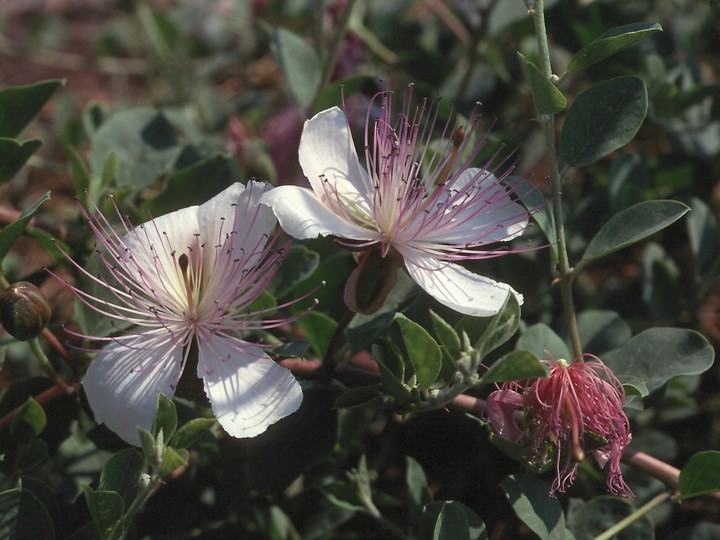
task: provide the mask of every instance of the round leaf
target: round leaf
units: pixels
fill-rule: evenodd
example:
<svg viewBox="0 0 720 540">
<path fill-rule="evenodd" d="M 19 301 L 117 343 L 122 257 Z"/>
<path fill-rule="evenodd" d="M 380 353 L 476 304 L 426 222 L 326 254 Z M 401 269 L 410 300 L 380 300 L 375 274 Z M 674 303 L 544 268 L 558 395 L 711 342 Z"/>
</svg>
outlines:
<svg viewBox="0 0 720 540">
<path fill-rule="evenodd" d="M 90 168 L 97 177 L 102 174 L 109 160 L 115 155 L 118 163 L 117 184 L 139 190 L 149 187 L 160 175 L 170 173 L 182 149 L 175 129 L 163 113 L 147 108 L 134 108 L 117 113 L 101 125 L 92 138 L 92 148 L 89 155 Z"/>
<path fill-rule="evenodd" d="M 117 492 L 111 491 L 94 491 L 87 485 L 81 485 L 87 504 L 98 534 L 101 539 L 113 538 L 117 532 L 122 526 L 124 515 L 124 503 L 122 498 Z"/>
<path fill-rule="evenodd" d="M 547 377 L 548 370 L 533 353 L 525 350 L 515 350 L 502 357 L 491 366 L 481 380 L 485 384 L 502 382 L 512 380 Z"/>
<path fill-rule="evenodd" d="M 573 166 L 583 166 L 594 162 L 623 146 L 633 138 L 642 124 L 646 114 L 648 103 L 646 87 L 643 81 L 636 77 L 626 76 L 612 79 L 595 85 L 578 96 L 569 109 L 560 137 L 560 152 L 566 163 Z"/>
<path fill-rule="evenodd" d="M 36 436 L 40 434 L 46 426 L 47 420 L 43 407 L 36 401 L 30 397 L 25 404 L 20 408 L 12 419 L 11 426 L 11 431 L 16 437 L 20 437 L 19 433 L 30 436 Z"/>
<path fill-rule="evenodd" d="M 311 343 L 314 353 L 320 358 L 324 357 L 328 346 L 337 327 L 337 322 L 329 316 L 319 311 L 311 311 L 297 321 L 298 326 L 302 329 L 305 335 Z"/>
<path fill-rule="evenodd" d="M 572 358 L 571 353 L 566 344 L 550 327 L 543 323 L 538 323 L 529 327 L 522 334 L 518 340 L 516 347 L 518 350 L 523 349 L 529 351 L 539 358 L 546 358 L 549 354 L 558 359 L 564 359 L 569 360 Z"/>
<path fill-rule="evenodd" d="M 639 379 L 645 382 L 649 393 L 661 387 L 673 377 L 681 375 L 697 375 L 709 369 L 714 360 L 714 349 L 700 333 L 691 330 L 675 328 L 653 328 L 636 335 L 624 345 L 605 354 L 603 360 L 622 381 L 629 379 Z"/>
<path fill-rule="evenodd" d="M 577 540 L 590 540 L 595 538 L 600 534 L 635 512 L 634 506 L 622 498 L 607 496 L 602 496 L 594 499 L 583 505 L 576 511 L 569 515 L 567 524 Z M 618 540 L 654 540 L 653 526 L 648 517 L 645 514 L 612 537 Z"/>
<path fill-rule="evenodd" d="M 583 351 L 595 354 L 599 354 L 622 345 L 632 337 L 632 332 L 629 324 L 616 312 L 607 310 L 589 310 L 578 314 L 577 321 Z"/>
<path fill-rule="evenodd" d="M 486 526 L 478 515 L 468 507 L 458 501 L 437 501 L 426 505 L 423 510 L 423 525 L 425 534 L 421 538 L 445 538 L 453 540 L 457 538 L 468 538 L 472 540 L 488 540 L 488 535 Z M 465 530 L 453 529 L 451 521 L 464 524 Z M 457 531 L 457 537 L 450 534 L 453 530 Z"/>
<path fill-rule="evenodd" d="M 680 497 L 684 499 L 696 496 L 720 492 L 720 451 L 705 451 L 694 454 L 680 472 L 679 485 Z"/>
<path fill-rule="evenodd" d="M 686 205 L 678 201 L 666 200 L 657 200 L 640 203 L 620 212 L 611 218 L 592 239 L 581 261 L 577 264 L 578 269 L 588 263 L 624 248 L 646 238 L 668 226 L 682 217 L 689 209 Z"/>
<path fill-rule="evenodd" d="M 452 504 L 446 504 L 441 510 L 437 518 L 432 536 L 433 540 L 470 540 L 469 529 L 469 525 L 463 511 Z"/>
<path fill-rule="evenodd" d="M 564 515 L 560 503 L 548 495 L 550 488 L 545 482 L 527 474 L 515 474 L 504 479 L 499 483 L 518 517 L 534 532 L 541 538 L 564 540 L 566 536 Z"/>
<path fill-rule="evenodd" d="M 36 540 L 51 540 L 55 538 L 53 523 L 44 505 L 33 493 L 26 489 L 16 488 L 0 493 L 0 538 L 6 539 L 24 538 Z"/>
<path fill-rule="evenodd" d="M 133 448 L 128 448 L 117 453 L 110 457 L 103 468 L 100 477 L 98 488 L 99 491 L 108 491 L 117 492 L 123 499 L 125 506 L 129 507 L 132 503 L 139 489 L 140 474 L 144 471 L 144 460 L 138 451 Z"/>
</svg>

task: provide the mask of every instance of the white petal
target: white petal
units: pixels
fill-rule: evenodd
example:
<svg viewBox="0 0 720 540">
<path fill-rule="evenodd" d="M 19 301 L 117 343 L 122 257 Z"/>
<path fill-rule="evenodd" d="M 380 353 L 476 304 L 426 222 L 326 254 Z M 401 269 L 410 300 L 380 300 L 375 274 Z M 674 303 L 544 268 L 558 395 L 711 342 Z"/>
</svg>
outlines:
<svg viewBox="0 0 720 540">
<path fill-rule="evenodd" d="M 339 108 L 335 107 L 319 113 L 305 122 L 298 150 L 300 164 L 318 198 L 324 198 L 327 187 L 322 184 L 327 181 L 341 196 L 369 211 L 371 204 L 368 198 L 372 192 L 369 176 L 360 164 L 345 115 Z"/>
<path fill-rule="evenodd" d="M 91 364 L 82 382 L 90 405 L 94 414 L 96 422 L 105 424 L 121 438 L 131 444 L 140 445 L 140 440 L 137 431 L 138 426 L 150 431 L 159 393 L 172 397 L 181 372 L 182 348 L 174 346 L 166 330 L 162 334 L 150 335 L 138 335 L 125 338 L 121 343 L 115 341 L 103 349 Z"/>
<path fill-rule="evenodd" d="M 198 376 L 203 378 L 206 392 L 218 421 L 232 437 L 253 437 L 264 432 L 272 424 L 296 411 L 302 402 L 302 390 L 290 371 L 274 362 L 259 348 L 248 344 L 240 348 L 229 339 L 215 336 L 201 342 L 199 348 Z"/>
<path fill-rule="evenodd" d="M 135 228 L 125 235 L 123 240 L 126 247 L 121 256 L 125 271 L 136 281 L 139 290 L 145 291 L 160 304 L 172 307 L 176 313 L 181 313 L 187 304 L 185 287 L 181 273 L 176 261 L 180 254 L 189 252 L 197 241 L 196 235 L 199 231 L 197 206 L 192 206 L 158 217 Z"/>
<path fill-rule="evenodd" d="M 146 268 L 153 268 L 155 264 L 155 257 L 161 257 L 163 264 L 172 263 L 171 250 L 184 250 L 192 243 L 194 235 L 199 231 L 198 218 L 198 206 L 192 206 L 160 216 L 137 227 L 124 236 L 124 241 L 138 261 Z"/>
<path fill-rule="evenodd" d="M 443 304 L 461 313 L 473 316 L 492 316 L 498 313 L 505 301 L 509 292 L 514 293 L 521 304 L 523 298 L 508 285 L 471 272 L 458 265 L 449 263 L 432 258 L 415 256 L 411 259 L 405 257 L 405 266 L 410 276 L 429 294 Z"/>
<path fill-rule="evenodd" d="M 457 219 L 462 222 L 444 234 L 438 235 L 431 235 L 428 240 L 458 244 L 474 243 L 480 241 L 487 243 L 510 240 L 522 234 L 528 224 L 528 212 L 523 206 L 513 201 L 508 191 L 497 179 L 492 173 L 480 169 L 473 168 L 465 170 L 449 188 L 456 192 L 469 184 L 475 184 L 473 191 L 479 198 L 472 204 L 454 210 L 457 214 Z M 473 215 L 464 222 L 462 215 Z"/>
<path fill-rule="evenodd" d="M 372 240 L 377 236 L 371 231 L 344 219 L 335 214 L 318 199 L 313 192 L 307 189 L 295 186 L 280 186 L 269 191 L 262 197 L 261 202 L 271 206 L 282 228 L 293 237 L 300 239 L 306 239 L 330 235 L 356 240 Z"/>
<path fill-rule="evenodd" d="M 272 212 L 267 207 L 258 204 L 260 199 L 267 189 L 267 185 L 263 183 L 250 181 L 246 187 L 239 183 L 234 184 L 210 200 L 199 207 L 198 214 L 199 226 L 203 236 L 203 240 L 209 242 L 213 245 L 222 245 L 225 249 L 229 247 L 238 252 L 242 250 L 249 253 L 263 247 L 274 228 L 277 222 Z M 212 254 L 213 250 L 207 248 L 206 252 Z"/>
</svg>

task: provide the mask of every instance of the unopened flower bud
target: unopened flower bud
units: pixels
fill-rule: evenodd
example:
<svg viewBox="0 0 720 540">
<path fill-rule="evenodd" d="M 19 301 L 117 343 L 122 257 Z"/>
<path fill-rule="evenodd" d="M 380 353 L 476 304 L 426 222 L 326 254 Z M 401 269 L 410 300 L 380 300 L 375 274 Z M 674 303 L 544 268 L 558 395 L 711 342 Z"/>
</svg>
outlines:
<svg viewBox="0 0 720 540">
<path fill-rule="evenodd" d="M 371 314 L 380 309 L 397 281 L 398 270 L 403 262 L 402 256 L 395 249 L 390 249 L 387 254 L 383 254 L 380 245 L 375 245 L 360 254 L 357 268 L 352 273 L 346 285 L 344 296 L 347 306 L 354 312 L 364 314 Z"/>
<path fill-rule="evenodd" d="M 37 337 L 47 325 L 51 316 L 51 309 L 46 299 L 38 287 L 31 283 L 22 281 L 12 285 L 0 293 L 0 322 L 6 331 L 21 342 Z"/>
</svg>

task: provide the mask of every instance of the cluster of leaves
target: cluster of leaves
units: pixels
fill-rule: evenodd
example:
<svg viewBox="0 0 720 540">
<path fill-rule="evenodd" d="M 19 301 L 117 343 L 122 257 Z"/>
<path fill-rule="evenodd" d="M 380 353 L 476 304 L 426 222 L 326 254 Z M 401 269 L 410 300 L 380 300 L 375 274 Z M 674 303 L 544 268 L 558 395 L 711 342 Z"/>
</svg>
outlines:
<svg viewBox="0 0 720 540">
<path fill-rule="evenodd" d="M 435 17 L 413 18 L 403 6 L 351 3 L 327 43 L 302 31 L 313 16 L 313 1 L 292 9 L 271 1 L 264 25 L 251 23 L 250 3 L 237 2 L 221 33 L 196 27 L 199 6 L 154 11 L 147 2 L 107 23 L 101 46 L 105 54 L 138 54 L 135 36 L 143 35 L 166 90 L 159 106 L 110 109 L 91 102 L 65 137 L 72 192 L 87 191 L 96 202 L 109 192 L 136 221 L 208 199 L 234 181 L 254 175 L 275 181 L 280 167 L 266 152 L 272 141 L 248 135 L 246 155 L 228 153 L 221 127 L 237 116 L 256 126 L 272 117 L 271 96 L 255 87 L 230 98 L 217 94 L 218 79 L 239 63 L 260 62 L 270 50 L 282 75 L 282 87 L 298 118 L 340 102 L 341 88 L 345 98 L 375 90 L 373 75 L 388 68 L 356 65 L 333 74 L 334 48 L 343 45 L 346 30 L 376 62 L 394 62 L 394 86 L 406 79 L 458 102 L 481 99 L 498 118 L 492 142 L 507 142 L 536 157 L 531 130 L 521 128 L 529 117 L 563 116 L 559 147 L 564 172 L 576 180 L 562 191 L 579 308 L 577 320 L 582 350 L 600 355 L 625 384 L 636 449 L 681 465 L 677 501 L 710 493 L 719 489 L 720 453 L 705 450 L 717 446 L 720 434 L 697 420 L 718 395 L 712 383 L 713 348 L 698 331 L 700 310 L 719 274 L 720 240 L 707 188 L 698 181 L 720 171 L 717 107 L 711 100 L 718 83 L 702 83 L 690 64 L 674 63 L 655 44 L 662 28 L 656 23 L 627 23 L 639 14 L 615 10 L 618 2 L 580 7 L 561 1 L 547 2 L 548 14 L 574 41 L 564 75 L 548 79 L 525 40 L 533 31 L 528 15 L 514 2 L 488 2 L 487 8 L 457 12 L 471 36 L 459 40 Z M 304 381 L 304 407 L 253 441 L 236 441 L 220 436 L 203 399 L 160 397 L 153 430 L 141 432 L 142 448 L 127 448 L 92 420 L 80 391 L 65 396 L 45 377 L 17 378 L 1 397 L 0 537 L 118 538 L 135 534 L 174 534 L 197 526 L 206 537 L 248 534 L 280 539 L 341 537 L 488 538 L 488 529 L 509 526 L 520 535 L 517 517 L 540 538 L 593 538 L 666 489 L 660 482 L 630 469 L 627 474 L 638 501 L 598 496 L 602 483 L 588 466 L 568 500 L 549 499 L 547 481 L 522 473 L 523 453 L 488 437 L 477 418 L 442 410 L 467 390 L 481 397 L 498 382 L 544 376 L 543 357 L 572 358 L 572 347 L 550 283 L 557 260 L 557 222 L 537 189 L 514 190 L 535 213 L 536 233 L 549 248 L 501 258 L 482 267 L 525 293 L 523 315 L 513 296 L 495 318 L 458 317 L 422 296 L 402 277 L 383 308 L 374 316 L 355 316 L 344 335 L 348 346 L 338 347 L 334 336 L 343 312 L 342 290 L 354 261 L 328 239 L 295 246 L 263 302 L 278 303 L 318 287 L 318 308 L 299 321 L 276 352 L 281 357 L 338 355 L 353 362 L 368 350 L 378 371 L 354 372 L 341 363 L 334 381 Z M 0 184 L 15 178 L 40 147 L 40 139 L 17 139 L 64 82 L 50 80 L 0 91 Z M 44 195 L 0 231 L 0 260 L 8 259 L 21 235 L 33 236 L 56 261 L 61 260 L 47 232 L 33 224 L 51 195 Z M 669 508 L 624 530 L 630 538 L 651 538 L 660 527 L 678 528 Z M 80 352 L 54 360 L 62 377 L 77 384 L 88 358 Z M 10 364 L 32 364 L 22 344 L 3 340 Z M 81 260 L 87 252 L 85 230 L 64 247 Z M 717 534 L 717 525 L 697 525 L 667 538 Z M 75 322 L 95 329 L 106 321 L 86 320 L 79 305 Z M 639 278 L 632 280 L 617 270 L 620 263 L 632 265 Z M 672 145 L 669 157 L 653 150 L 652 142 Z M 523 95 L 522 76 L 532 91 L 532 105 Z M 652 130 L 662 130 L 669 141 L 654 142 Z M 518 61 L 507 50 L 522 50 Z"/>
</svg>

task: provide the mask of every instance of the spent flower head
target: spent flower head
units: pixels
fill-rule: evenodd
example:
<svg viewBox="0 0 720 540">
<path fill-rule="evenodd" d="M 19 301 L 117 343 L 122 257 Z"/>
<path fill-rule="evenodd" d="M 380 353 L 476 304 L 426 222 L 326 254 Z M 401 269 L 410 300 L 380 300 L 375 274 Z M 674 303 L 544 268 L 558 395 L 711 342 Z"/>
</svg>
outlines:
<svg viewBox="0 0 720 540">
<path fill-rule="evenodd" d="M 288 246 L 274 248 L 276 220 L 269 208 L 257 203 L 267 188 L 264 183 L 250 182 L 247 188 L 238 182 L 207 202 L 162 216 L 134 228 L 118 213 L 122 227 L 112 226 L 96 205 L 83 212 L 96 238 L 96 250 L 101 270 L 96 276 L 67 256 L 84 276 L 103 292 L 96 294 L 67 282 L 80 301 L 101 317 L 109 319 L 122 329 L 110 336 L 78 336 L 105 344 L 82 381 L 96 420 L 105 424 L 127 442 L 139 444 L 137 426 L 150 430 L 158 393 L 172 396 L 193 349 L 197 351 L 197 376 L 201 378 L 213 410 L 223 428 L 234 437 L 252 437 L 266 430 L 268 426 L 298 409 L 302 400 L 302 389 L 289 371 L 271 360 L 259 346 L 245 341 L 246 332 L 285 325 L 286 319 L 265 319 L 266 312 L 248 309 L 270 283 Z"/>
<path fill-rule="evenodd" d="M 556 475 L 549 493 L 564 492 L 574 481 L 579 463 L 583 460 L 587 451 L 591 451 L 602 469 L 609 463 L 607 485 L 610 492 L 621 495 L 632 495 L 631 491 L 623 479 L 620 464 L 623 453 L 631 440 L 628 419 L 623 410 L 624 393 L 621 383 L 609 368 L 597 357 L 587 354 L 587 359 L 569 364 L 564 360 L 543 361 L 550 370 L 549 377 L 529 380 L 523 382 L 513 381 L 506 382 L 489 396 L 487 404 L 489 418 L 493 429 L 498 436 L 513 442 L 528 445 L 532 459 L 543 460 L 549 456 L 555 459 Z M 525 420 L 522 424 L 518 423 L 518 414 Z"/>
<path fill-rule="evenodd" d="M 510 286 L 476 274 L 457 264 L 463 261 L 493 257 L 509 252 L 497 245 L 521 235 L 528 222 L 528 212 L 513 200 L 510 190 L 502 183 L 510 168 L 497 177 L 489 169 L 496 155 L 482 169 L 470 166 L 486 141 L 474 133 L 480 129 L 480 115 L 475 111 L 465 124 L 449 121 L 442 126 L 439 143 L 435 143 L 438 103 L 425 103 L 414 109 L 412 103 L 412 91 L 408 90 L 400 113 L 394 117 L 390 92 L 381 92 L 373 98 L 367 113 L 364 145 L 365 167 L 359 161 L 345 114 L 336 107 L 321 112 L 305 123 L 299 147 L 299 161 L 312 187 L 282 186 L 263 195 L 262 202 L 272 207 L 282 227 L 295 238 L 304 239 L 330 235 L 344 246 L 365 251 L 359 257 L 359 264 L 346 289 L 346 302 L 355 311 L 370 313 L 378 309 L 394 284 L 397 270 L 403 264 L 411 278 L 438 301 L 462 313 L 478 316 L 490 316 L 498 312 L 510 291 L 522 299 Z M 379 105 L 379 117 L 372 118 Z"/>
</svg>

